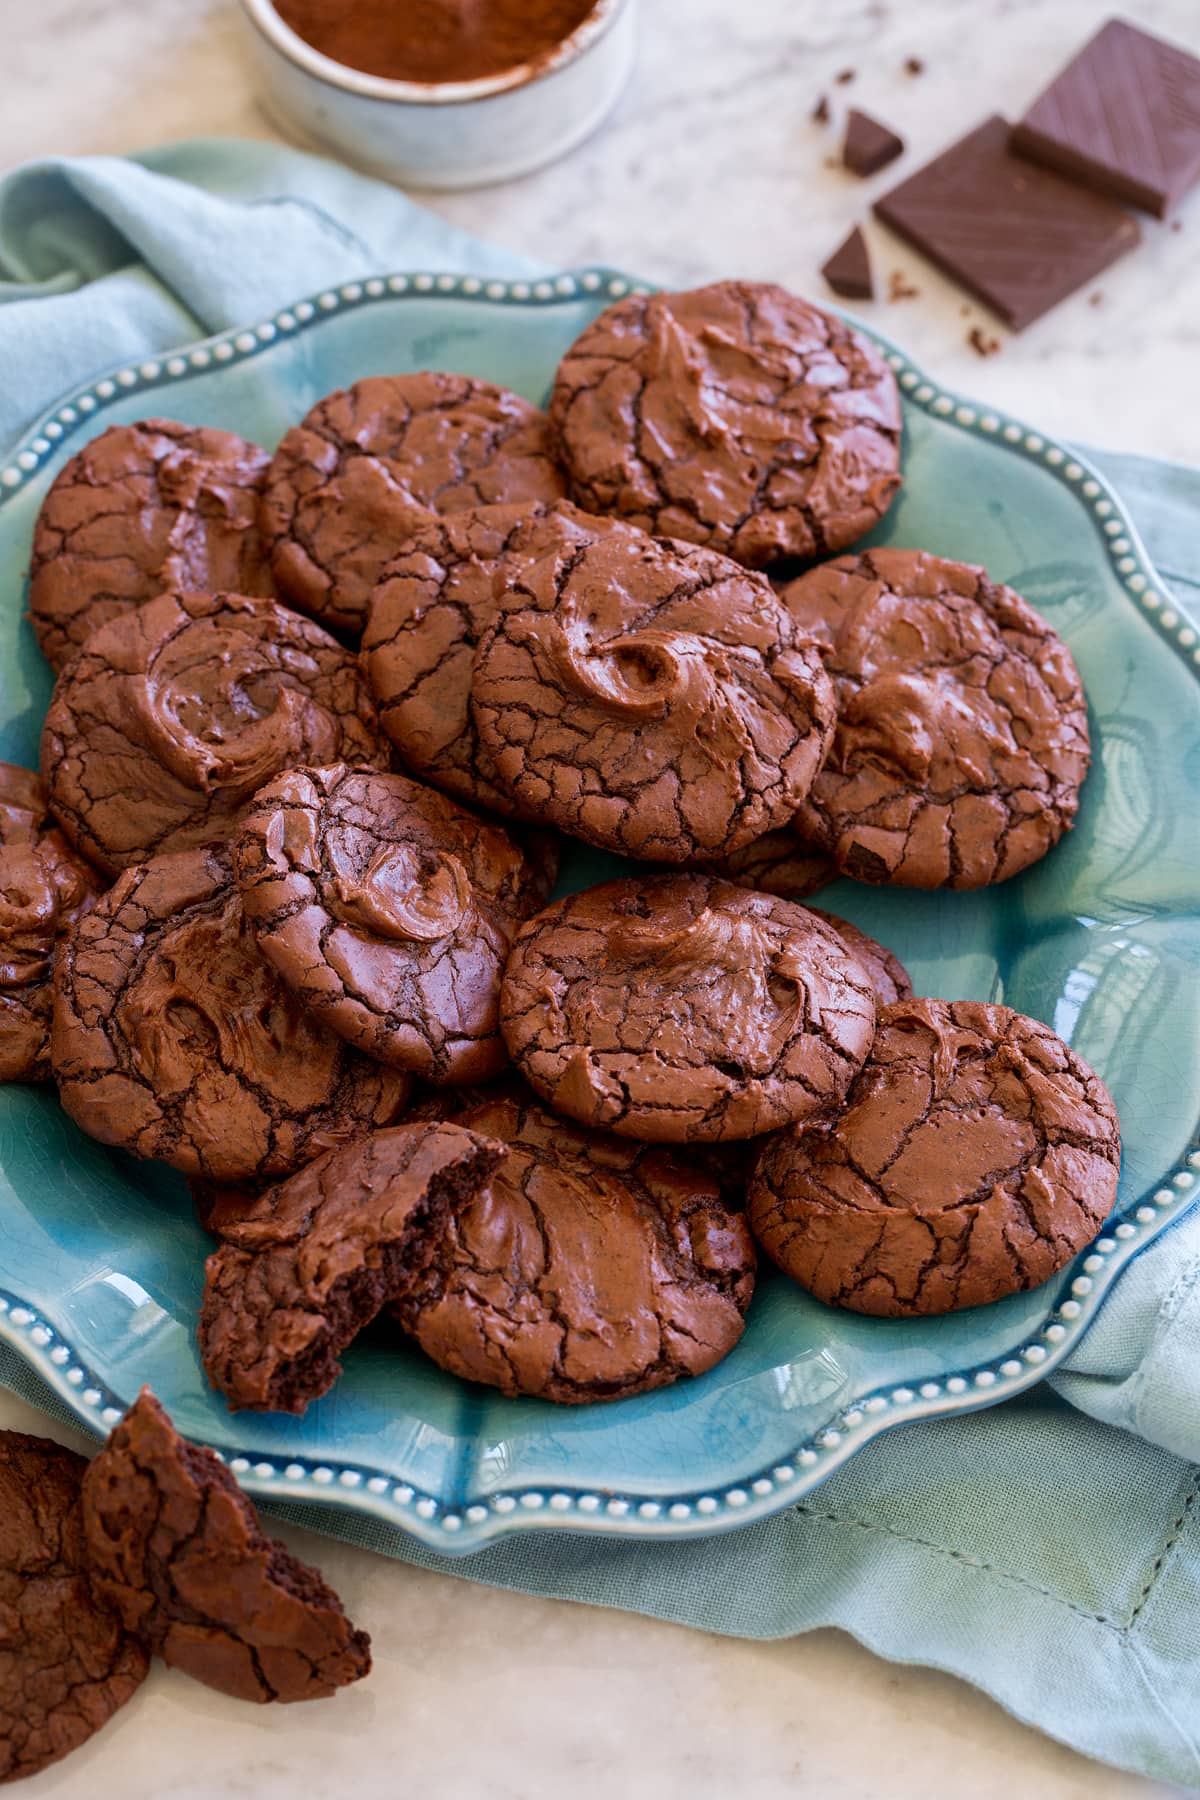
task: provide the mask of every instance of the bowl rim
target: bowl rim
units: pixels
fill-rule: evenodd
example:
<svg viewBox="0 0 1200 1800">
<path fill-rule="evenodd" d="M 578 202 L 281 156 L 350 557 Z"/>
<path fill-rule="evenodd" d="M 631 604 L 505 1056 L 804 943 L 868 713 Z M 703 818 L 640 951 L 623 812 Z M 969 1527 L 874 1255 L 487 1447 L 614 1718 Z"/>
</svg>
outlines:
<svg viewBox="0 0 1200 1800">
<path fill-rule="evenodd" d="M 242 11 L 250 26 L 282 57 L 313 79 L 361 98 L 410 106 L 464 105 L 489 100 L 531 85 L 574 64 L 608 33 L 620 15 L 630 9 L 633 0 L 595 0 L 591 12 L 550 52 L 494 75 L 456 82 L 417 82 L 380 77 L 340 62 L 315 49 L 283 20 L 271 0 L 241 0 Z"/>
</svg>

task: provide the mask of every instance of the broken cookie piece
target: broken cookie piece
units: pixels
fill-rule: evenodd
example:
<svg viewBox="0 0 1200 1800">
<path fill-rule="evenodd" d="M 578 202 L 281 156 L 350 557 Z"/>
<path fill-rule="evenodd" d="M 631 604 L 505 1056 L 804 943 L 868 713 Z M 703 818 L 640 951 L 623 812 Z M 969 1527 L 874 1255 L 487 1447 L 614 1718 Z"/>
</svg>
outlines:
<svg viewBox="0 0 1200 1800">
<path fill-rule="evenodd" d="M 1046 1027 L 1001 1005 L 908 998 L 882 1011 L 871 1054 L 848 1096 L 845 1111 L 826 1130 L 781 1132 L 764 1149 L 749 1194 L 749 1221 L 762 1248 L 816 1298 L 859 1312 L 892 1317 L 935 1314 L 991 1302 L 1046 1281 L 1098 1233 L 1115 1201 L 1121 1159 L 1117 1111 L 1104 1085 L 1083 1060 Z"/>
<path fill-rule="evenodd" d="M 82 1508 L 90 1575 L 96 1593 L 132 1635 L 173 1666 L 222 1693 L 259 1703 L 301 1701 L 325 1697 L 370 1673 L 370 1638 L 347 1619 L 341 1601 L 317 1572 L 264 1533 L 253 1505 L 215 1453 L 182 1438 L 153 1394 L 145 1388 L 85 1471 Z"/>
<path fill-rule="evenodd" d="M 0 1433 L 0 1785 L 34 1774 L 81 1745 L 133 1696 L 148 1670 L 148 1657 L 138 1635 L 130 1633 L 91 1588 L 80 1495 L 86 1459 L 52 1441 L 14 1431 Z"/>
<path fill-rule="evenodd" d="M 287 1183 L 266 1193 L 241 1221 L 223 1224 L 221 1247 L 209 1257 L 199 1327 L 200 1354 L 210 1381 L 227 1399 L 231 1408 L 303 1413 L 341 1374 L 339 1354 L 388 1303 L 401 1299 L 429 1261 L 453 1211 L 475 1196 L 505 1155 L 502 1146 L 451 1124 L 422 1123 L 376 1132 L 319 1159 Z"/>
</svg>

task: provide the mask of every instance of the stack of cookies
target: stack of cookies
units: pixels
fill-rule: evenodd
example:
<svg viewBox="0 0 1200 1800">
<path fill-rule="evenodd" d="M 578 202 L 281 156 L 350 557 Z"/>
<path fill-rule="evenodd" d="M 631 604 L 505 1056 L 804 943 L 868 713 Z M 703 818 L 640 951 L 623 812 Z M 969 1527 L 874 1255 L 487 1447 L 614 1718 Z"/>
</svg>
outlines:
<svg viewBox="0 0 1200 1800">
<path fill-rule="evenodd" d="M 298 1412 L 334 1382 L 345 1345 L 380 1316 L 444 1368 L 511 1393 L 569 1402 L 616 1399 L 710 1369 L 739 1339 L 755 1281 L 756 1244 L 821 1300 L 884 1316 L 973 1306 L 1045 1280 L 1097 1232 L 1116 1198 L 1117 1114 L 1100 1080 L 1047 1027 L 996 1005 L 919 998 L 888 949 L 802 901 L 838 874 L 874 884 L 965 890 L 1012 877 L 1049 852 L 1073 822 L 1090 755 L 1085 700 L 1070 652 L 1022 598 L 976 569 L 917 550 L 850 548 L 883 517 L 900 484 L 900 408 L 893 377 L 874 347 L 843 323 L 775 287 L 730 281 L 689 293 L 628 296 L 599 315 L 562 359 L 547 415 L 489 382 L 436 372 L 369 378 L 320 401 L 271 456 L 227 433 L 156 421 L 110 429 L 68 463 L 48 495 L 35 534 L 29 611 L 58 678 L 43 732 L 42 779 L 12 771 L 0 817 L 7 925 L 0 1064 L 9 1079 L 53 1077 L 68 1114 L 97 1139 L 184 1170 L 218 1247 L 209 1260 L 198 1338 L 207 1374 L 231 1405 Z M 550 900 L 567 839 L 626 858 L 619 878 Z"/>
</svg>

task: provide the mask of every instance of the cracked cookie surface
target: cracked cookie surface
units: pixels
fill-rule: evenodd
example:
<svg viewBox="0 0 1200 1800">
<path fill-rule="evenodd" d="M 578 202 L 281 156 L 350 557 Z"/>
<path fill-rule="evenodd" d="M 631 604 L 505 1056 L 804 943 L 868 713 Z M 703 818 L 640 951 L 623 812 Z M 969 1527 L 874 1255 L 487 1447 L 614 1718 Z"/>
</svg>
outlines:
<svg viewBox="0 0 1200 1800">
<path fill-rule="evenodd" d="M 280 440 L 264 489 L 261 521 L 279 588 L 292 602 L 337 630 L 354 635 L 362 630 L 372 589 L 427 513 L 448 514 L 494 504 L 550 502 L 565 492 L 565 481 L 551 453 L 546 416 L 515 393 L 477 378 L 429 371 L 369 378 L 325 397 Z"/>
<path fill-rule="evenodd" d="M 803 907 L 700 875 L 612 881 L 555 903 L 521 929 L 507 964 L 501 996 L 502 1027 L 512 1059 L 536 1091 L 566 1116 L 631 1137 L 663 1142 L 698 1142 L 748 1138 L 803 1119 L 823 1118 L 839 1103 L 869 1051 L 877 1008 L 867 975 L 830 926 Z"/>
<path fill-rule="evenodd" d="M 755 1255 L 746 1221 L 723 1200 L 718 1182 L 663 1150 L 574 1126 L 527 1097 L 511 1092 L 480 1099 L 455 1115 L 462 1126 L 508 1145 L 507 1157 L 467 1205 L 454 1211 L 418 1279 L 390 1311 L 439 1367 L 512 1395 L 536 1395 L 564 1404 L 606 1401 L 657 1388 L 713 1367 L 737 1343 L 754 1286 Z"/>
<path fill-rule="evenodd" d="M 146 1649 L 96 1597 L 89 1584 L 80 1492 L 87 1461 L 53 1441 L 14 1431 L 0 1431 L 0 1784 L 30 1776 L 81 1745 L 133 1696 L 148 1670 Z"/>
<path fill-rule="evenodd" d="M 97 1593 L 131 1631 L 169 1665 L 224 1694 L 256 1702 L 295 1702 L 325 1697 L 370 1673 L 370 1638 L 351 1624 L 338 1597 L 317 1571 L 265 1534 L 252 1504 L 217 1455 L 182 1438 L 156 1398 L 145 1388 L 89 1465 L 83 1483 L 83 1513 L 92 1579 Z"/>
<path fill-rule="evenodd" d="M 1011 589 L 991 582 L 982 569 L 914 551 L 879 548 L 817 567 L 787 587 L 782 595 L 800 627 L 821 642 L 838 701 L 838 723 L 829 755 L 796 819 L 802 833 L 827 849 L 843 872 L 863 881 L 916 887 L 968 889 L 1007 879 L 1046 855 L 1073 823 L 1091 752 L 1085 699 L 1072 655 L 1048 623 Z"/>
<path fill-rule="evenodd" d="M 161 851 L 189 848 L 232 834 L 240 808 L 278 771 L 299 762 L 390 765 L 390 748 L 378 729 L 376 713 L 355 658 L 314 623 L 271 601 L 230 594 L 169 593 L 100 628 L 59 677 L 43 726 L 41 764 L 55 816 L 78 849 L 110 875 Z"/>
<path fill-rule="evenodd" d="M 35 772 L 0 762 L 0 1082 L 49 1080 L 49 1038 L 52 1010 L 52 967 L 58 941 L 101 891 L 98 877 L 68 844 L 49 815 L 44 787 Z"/>
<path fill-rule="evenodd" d="M 211 1384 L 226 1397 L 231 1408 L 303 1413 L 342 1373 L 338 1357 L 357 1333 L 417 1280 L 445 1231 L 449 1216 L 469 1203 L 505 1156 L 504 1146 L 448 1123 L 419 1123 L 375 1132 L 320 1159 L 280 1186 L 267 1191 L 240 1220 L 223 1220 L 221 1245 L 208 1259 L 199 1326 L 200 1355 Z"/>
<path fill-rule="evenodd" d="M 575 502 L 595 513 L 618 513 L 656 534 L 708 545 L 755 569 L 785 556 L 821 557 L 855 542 L 885 513 L 898 487 L 901 416 L 895 379 L 877 349 L 841 321 L 772 284 L 726 281 L 685 292 L 627 296 L 604 310 L 568 349 L 559 367 L 548 412 Z"/>
<path fill-rule="evenodd" d="M 307 1013 L 260 956 L 245 918 L 225 849 L 214 847 L 163 856 L 128 870 L 65 939 L 56 962 L 51 1055 L 62 1106 L 89 1135 L 143 1157 L 158 1157 L 184 1172 L 224 1183 L 284 1176 L 330 1147 L 395 1118 L 408 1098 L 410 1079 L 362 1057 Z"/>
<path fill-rule="evenodd" d="M 828 750 L 834 721 L 833 694 L 815 645 L 801 637 L 767 580 L 702 547 L 656 540 L 621 521 L 596 521 L 563 504 L 535 520 L 509 545 L 503 564 L 504 602 L 475 655 L 470 702 L 480 743 L 519 808 L 601 848 L 644 860 L 681 864 L 729 853 L 793 818 Z"/>
<path fill-rule="evenodd" d="M 540 880 L 507 832 L 404 776 L 336 766 L 287 770 L 259 791 L 243 816 L 234 848 L 234 865 L 247 917 L 265 959 L 312 1015 L 366 1055 L 437 1082 L 485 1081 L 508 1061 L 499 1030 L 498 997 L 504 962 L 518 922 L 528 914 L 528 889 Z"/>
<path fill-rule="evenodd" d="M 765 1147 L 750 1187 L 749 1220 L 760 1245 L 785 1271 L 822 1301 L 877 1316 L 919 1316 L 984 1304 L 1046 1281 L 1097 1234 L 1115 1202 L 1120 1162 L 1119 1124 L 1114 1103 L 1097 1075 L 1046 1026 L 999 1005 L 909 998 L 882 1011 L 872 1053 L 847 1098 L 846 1108 L 827 1131 L 784 1131 Z"/>
<path fill-rule="evenodd" d="M 867 976 L 880 1008 L 912 995 L 913 990 L 910 976 L 900 959 L 886 946 L 850 922 L 821 908 L 810 908 L 815 915 L 833 928 L 845 946 L 857 959 Z"/>
<path fill-rule="evenodd" d="M 803 840 L 795 831 L 785 826 L 766 833 L 731 854 L 706 863 L 702 871 L 750 889 L 794 901 L 801 901 L 838 878 L 839 871 L 827 853 Z"/>
<path fill-rule="evenodd" d="M 268 452 L 226 431 L 191 427 L 172 420 L 152 419 L 109 428 L 72 457 L 52 483 L 35 524 L 29 590 L 29 615 L 42 650 L 55 670 L 62 666 L 95 628 L 170 589 L 225 590 L 266 597 L 275 591 L 257 525 L 260 496 L 270 459 Z"/>
</svg>

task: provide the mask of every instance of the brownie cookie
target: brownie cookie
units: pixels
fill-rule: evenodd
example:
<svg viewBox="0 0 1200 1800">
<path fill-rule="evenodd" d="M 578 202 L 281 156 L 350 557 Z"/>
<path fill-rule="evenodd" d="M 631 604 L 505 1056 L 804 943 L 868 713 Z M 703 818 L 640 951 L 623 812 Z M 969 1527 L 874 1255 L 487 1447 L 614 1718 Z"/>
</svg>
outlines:
<svg viewBox="0 0 1200 1800">
<path fill-rule="evenodd" d="M 87 1469 L 83 1484 L 83 1515 L 93 1588 L 127 1628 L 171 1666 L 224 1694 L 260 1703 L 302 1701 L 325 1697 L 370 1673 L 370 1638 L 347 1620 L 341 1601 L 318 1572 L 264 1532 L 252 1503 L 214 1452 L 184 1440 L 149 1389 L 145 1387 Z"/>
<path fill-rule="evenodd" d="M 240 809 L 271 776 L 294 763 L 343 761 L 389 767 L 390 753 L 355 659 L 315 624 L 268 600 L 229 594 L 169 593 L 99 628 L 59 677 L 42 730 L 42 768 L 54 812 L 72 842 L 99 867 L 113 874 L 160 851 L 190 848 L 232 833 Z"/>
<path fill-rule="evenodd" d="M 734 853 L 704 864 L 704 872 L 746 888 L 794 901 L 801 901 L 838 878 L 839 871 L 827 853 L 806 842 L 792 829 L 784 827 L 764 834 Z"/>
<path fill-rule="evenodd" d="M 133 1696 L 148 1670 L 147 1651 L 94 1596 L 89 1580 L 79 1492 L 87 1461 L 53 1441 L 14 1431 L 0 1431 L 0 1784 L 30 1776 L 81 1745 Z"/>
<path fill-rule="evenodd" d="M 990 1302 L 1046 1281 L 1097 1234 L 1116 1201 L 1121 1145 L 1116 1109 L 1100 1078 L 1046 1026 L 998 1005 L 909 998 L 882 1011 L 872 1053 L 848 1096 L 846 1109 L 828 1129 L 784 1131 L 765 1147 L 751 1185 L 748 1217 L 759 1243 L 784 1270 L 821 1300 L 882 1317 L 934 1314 Z"/>
<path fill-rule="evenodd" d="M 449 514 L 491 504 L 549 502 L 565 493 L 565 481 L 551 454 L 546 416 L 516 394 L 481 380 L 439 371 L 367 378 L 325 397 L 283 438 L 272 461 L 262 503 L 261 521 L 282 593 L 334 629 L 356 634 L 362 629 L 371 592 L 391 558 L 407 544 L 423 512 Z"/>
<path fill-rule="evenodd" d="M 62 1106 L 92 1137 L 222 1183 L 250 1181 L 286 1175 L 325 1150 L 395 1118 L 408 1098 L 409 1078 L 362 1058 L 306 1012 L 260 956 L 247 924 L 224 849 L 212 848 L 167 855 L 128 870 L 65 940 L 57 960 L 51 1054 Z"/>
<path fill-rule="evenodd" d="M 270 596 L 274 590 L 257 523 L 261 491 L 270 459 L 267 452 L 228 432 L 152 419 L 110 428 L 89 443 L 64 466 L 49 489 L 35 525 L 29 589 L 30 616 L 42 650 L 53 667 L 59 669 L 95 628 L 170 589 L 228 590 L 255 596 Z"/>
<path fill-rule="evenodd" d="M 389 1302 L 400 1299 L 431 1258 L 451 1216 L 478 1193 L 506 1154 L 502 1146 L 451 1124 L 421 1123 L 378 1131 L 320 1158 L 286 1183 L 267 1191 L 240 1222 L 224 1221 L 221 1246 L 208 1258 L 199 1326 L 200 1355 L 211 1384 L 226 1396 L 231 1409 L 273 1410 L 302 1414 L 341 1374 L 340 1353 Z"/>
<path fill-rule="evenodd" d="M 428 1262 L 391 1311 L 439 1367 L 513 1395 L 534 1395 L 562 1403 L 605 1401 L 647 1391 L 711 1368 L 738 1342 L 753 1289 L 755 1255 L 746 1221 L 723 1201 L 717 1181 L 673 1160 L 668 1152 L 573 1127 L 532 1101 L 510 1093 L 480 1102 L 457 1115 L 463 1127 L 508 1144 L 508 1154 L 485 1187 L 449 1216 Z"/>
<path fill-rule="evenodd" d="M 502 1028 L 513 1060 L 538 1093 L 570 1118 L 648 1141 L 678 1142 L 749 1138 L 795 1121 L 821 1119 L 840 1102 L 869 1051 L 877 1011 L 868 976 L 831 927 L 806 908 L 700 875 L 613 881 L 558 901 L 521 929 L 507 964 L 501 998 Z"/>
<path fill-rule="evenodd" d="M 310 1013 L 362 1053 L 437 1082 L 476 1082 L 500 1071 L 507 1060 L 499 1030 L 498 999 L 503 965 L 517 924 L 529 911 L 524 897 L 532 876 L 520 851 L 507 832 L 404 776 L 336 766 L 287 770 L 259 791 L 244 815 L 234 849 L 234 865 L 246 914 L 262 954 Z"/>
<path fill-rule="evenodd" d="M 619 521 L 595 521 L 564 506 L 531 523 L 504 559 L 505 602 L 474 658 L 470 704 L 481 744 L 519 808 L 603 849 L 673 865 L 727 854 L 791 820 L 826 755 L 834 722 L 833 696 L 815 645 L 801 638 L 769 583 L 726 558 L 696 546 L 658 541 Z"/>
<path fill-rule="evenodd" d="M 658 534 L 708 545 L 755 569 L 785 556 L 819 557 L 854 543 L 885 513 L 898 487 L 901 417 L 896 382 L 879 351 L 840 320 L 771 284 L 726 281 L 687 292 L 627 296 L 606 309 L 577 339 L 560 364 L 549 409 L 552 428 L 577 503 L 595 513 L 615 512 Z"/>
<path fill-rule="evenodd" d="M 848 921 L 819 908 L 811 908 L 813 912 L 835 930 L 845 946 L 857 959 L 867 976 L 879 1007 L 884 1007 L 913 994 L 911 979 L 902 962 L 884 945 Z"/>
<path fill-rule="evenodd" d="M 838 697 L 839 719 L 832 750 L 796 820 L 802 832 L 828 850 L 843 872 L 863 881 L 926 888 L 968 889 L 1007 879 L 1045 855 L 1073 823 L 1090 755 L 1086 704 L 1073 657 L 1051 627 L 1014 591 L 990 582 L 982 569 L 914 551 L 876 549 L 815 568 L 786 588 L 784 597 L 800 628 L 820 640 Z"/>
<path fill-rule="evenodd" d="M 57 941 L 101 890 L 96 875 L 73 851 L 48 815 L 45 791 L 36 773 L 0 762 L 0 1082 L 49 1080 L 49 1038 L 52 1008 L 51 972 Z"/>
</svg>

